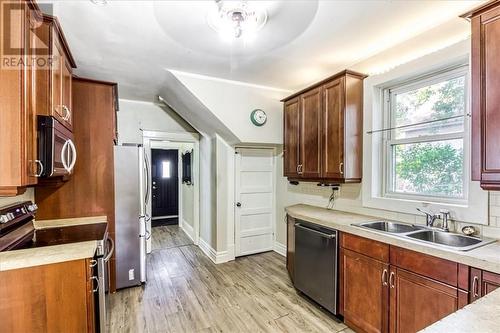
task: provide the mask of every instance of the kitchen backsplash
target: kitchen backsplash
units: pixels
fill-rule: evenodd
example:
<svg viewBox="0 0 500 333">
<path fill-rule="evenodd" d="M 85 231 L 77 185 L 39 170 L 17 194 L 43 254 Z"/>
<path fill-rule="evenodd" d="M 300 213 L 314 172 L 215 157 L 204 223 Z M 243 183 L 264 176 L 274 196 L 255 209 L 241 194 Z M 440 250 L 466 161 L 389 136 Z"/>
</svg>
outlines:
<svg viewBox="0 0 500 333">
<path fill-rule="evenodd" d="M 408 214 L 363 207 L 361 200 L 361 184 L 347 184 L 341 186 L 333 208 L 338 210 L 367 215 L 410 223 L 425 224 L 425 217 L 415 214 Z M 286 184 L 285 200 L 278 200 L 278 210 L 287 206 L 299 203 L 303 203 L 322 207 L 326 207 L 331 193 L 331 188 L 318 187 L 315 183 L 301 183 L 297 186 Z M 464 225 L 470 225 L 475 227 L 478 234 L 488 237 L 500 239 L 500 192 L 489 192 L 489 219 L 488 224 L 483 225 L 453 221 L 451 225 L 458 233 Z M 283 177 L 282 181 L 287 181 Z M 280 204 L 284 207 L 279 208 Z"/>
<path fill-rule="evenodd" d="M 2 207 L 10 205 L 10 204 L 22 201 L 27 201 L 29 200 L 34 201 L 34 189 L 32 188 L 28 188 L 24 194 L 18 196 L 12 197 L 0 197 L 0 207 Z"/>
</svg>

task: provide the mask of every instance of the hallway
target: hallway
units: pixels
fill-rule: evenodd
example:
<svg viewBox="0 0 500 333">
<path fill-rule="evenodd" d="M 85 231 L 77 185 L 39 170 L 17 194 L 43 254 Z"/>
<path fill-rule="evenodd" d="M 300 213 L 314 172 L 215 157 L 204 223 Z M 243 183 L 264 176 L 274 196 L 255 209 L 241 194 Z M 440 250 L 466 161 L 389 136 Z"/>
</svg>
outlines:
<svg viewBox="0 0 500 333">
<path fill-rule="evenodd" d="M 284 257 L 272 252 L 239 258 L 232 262 L 216 265 L 205 256 L 197 246 L 191 244 L 154 250 L 148 257 L 148 282 L 146 286 L 126 289 L 110 295 L 110 332 L 341 332 L 350 332 L 344 324 L 338 322 L 330 315 L 299 295 L 292 286 L 285 267 Z M 183 235 L 171 236 L 172 244 L 180 240 Z"/>
<path fill-rule="evenodd" d="M 170 225 L 158 226 L 152 227 L 152 234 L 151 238 L 152 244 L 152 251 L 177 247 L 189 245 L 193 245 L 193 241 L 188 237 L 184 231 L 182 231 L 178 224 L 174 225 Z"/>
</svg>

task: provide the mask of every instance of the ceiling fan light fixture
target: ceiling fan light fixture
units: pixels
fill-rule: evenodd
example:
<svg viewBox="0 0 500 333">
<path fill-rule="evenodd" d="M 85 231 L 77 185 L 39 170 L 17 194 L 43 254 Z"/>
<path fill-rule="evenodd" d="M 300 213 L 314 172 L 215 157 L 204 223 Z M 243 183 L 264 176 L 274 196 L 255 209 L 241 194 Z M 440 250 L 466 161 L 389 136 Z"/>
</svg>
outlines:
<svg viewBox="0 0 500 333">
<path fill-rule="evenodd" d="M 220 35 L 223 40 L 227 40 L 229 41 L 242 38 L 247 41 L 254 39 L 258 31 L 264 26 L 267 21 L 267 13 L 265 9 L 254 5 L 246 1 L 224 1 L 220 0 L 215 2 L 215 6 L 208 12 L 207 17 L 208 25 Z"/>
</svg>

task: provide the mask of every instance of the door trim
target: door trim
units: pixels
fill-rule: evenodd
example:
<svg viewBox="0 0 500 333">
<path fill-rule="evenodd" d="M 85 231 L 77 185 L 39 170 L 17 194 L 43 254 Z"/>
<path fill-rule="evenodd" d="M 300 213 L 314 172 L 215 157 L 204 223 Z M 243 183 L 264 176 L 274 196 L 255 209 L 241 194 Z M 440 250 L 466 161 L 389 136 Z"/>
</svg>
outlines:
<svg viewBox="0 0 500 333">
<path fill-rule="evenodd" d="M 180 146 L 185 143 L 189 143 L 193 144 L 192 174 L 194 191 L 193 212 L 194 223 L 193 228 L 193 243 L 198 246 L 200 238 L 200 190 L 199 139 L 199 135 L 196 133 L 174 133 L 155 131 L 142 130 L 143 143 L 147 157 L 151 165 L 151 145 L 161 141 L 169 141 L 167 144 Z M 149 215 L 151 215 L 151 199 L 147 206 L 146 210 Z M 182 193 L 179 194 L 179 203 L 181 203 L 182 197 Z M 149 232 L 151 232 L 151 223 L 147 226 Z M 179 217 L 179 226 L 181 226 L 181 214 Z M 179 163 L 182 163 L 182 159 L 179 157 Z M 148 249 L 147 253 L 151 253 L 151 249 Z M 179 186 L 182 186 L 182 182 L 179 182 Z M 178 211 L 180 215 L 182 210 Z"/>
<path fill-rule="evenodd" d="M 276 242 L 276 218 L 277 214 L 276 209 L 276 202 L 277 180 L 277 173 L 276 166 L 277 168 L 276 157 L 276 148 L 272 147 L 252 146 L 235 146 L 235 154 L 239 154 L 245 150 L 254 150 L 258 149 L 271 151 L 272 157 L 272 186 L 273 196 L 272 194 L 273 201 L 271 210 L 272 214 L 271 218 L 272 220 L 272 243 L 270 251 L 274 250 Z M 234 253 L 235 257 L 240 256 L 240 240 L 238 236 L 240 228 L 239 221 L 236 217 L 236 210 L 239 208 L 235 205 L 238 201 L 238 197 L 237 195 L 238 191 L 239 183 L 237 176 L 239 172 L 239 165 L 238 158 L 234 158 L 234 201 L 233 205 L 234 223 Z"/>
</svg>

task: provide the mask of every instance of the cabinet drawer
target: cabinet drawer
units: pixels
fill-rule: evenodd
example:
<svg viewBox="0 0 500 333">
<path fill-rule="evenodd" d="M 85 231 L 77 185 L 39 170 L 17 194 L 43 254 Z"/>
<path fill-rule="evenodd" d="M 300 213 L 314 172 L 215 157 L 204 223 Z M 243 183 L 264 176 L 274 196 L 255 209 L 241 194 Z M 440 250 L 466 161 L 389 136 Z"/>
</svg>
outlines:
<svg viewBox="0 0 500 333">
<path fill-rule="evenodd" d="M 341 246 L 346 249 L 348 249 L 387 263 L 389 262 L 389 245 L 376 241 L 361 237 L 346 233 L 341 233 Z"/>
<path fill-rule="evenodd" d="M 390 253 L 390 263 L 396 266 L 407 270 L 433 279 L 447 284 L 456 287 L 458 286 L 458 264 L 447 260 L 416 252 L 393 246 L 391 246 Z"/>
</svg>

